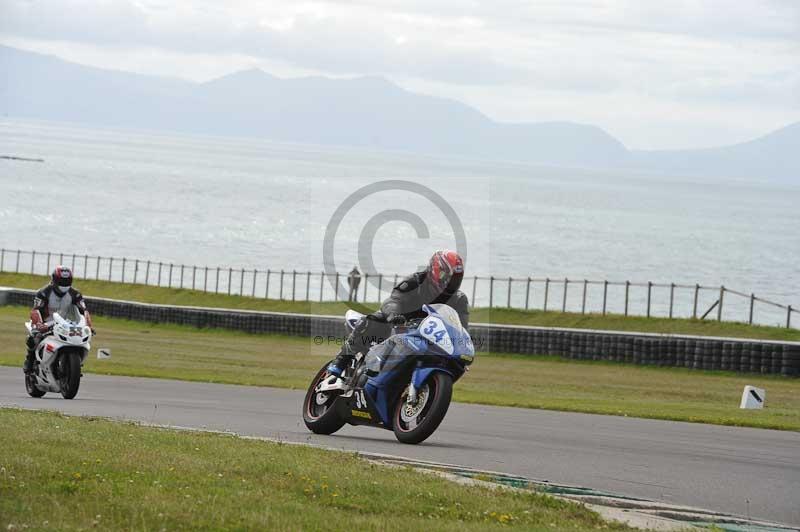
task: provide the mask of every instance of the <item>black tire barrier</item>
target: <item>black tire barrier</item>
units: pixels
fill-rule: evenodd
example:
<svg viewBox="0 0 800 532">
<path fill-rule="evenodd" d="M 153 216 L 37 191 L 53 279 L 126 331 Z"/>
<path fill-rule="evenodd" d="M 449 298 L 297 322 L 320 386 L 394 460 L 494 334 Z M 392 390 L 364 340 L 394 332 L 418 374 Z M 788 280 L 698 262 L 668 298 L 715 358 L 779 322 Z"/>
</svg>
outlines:
<svg viewBox="0 0 800 532">
<path fill-rule="evenodd" d="M 783 375 L 793 377 L 800 376 L 800 346 L 789 346 L 785 345 L 783 348 L 781 374 Z"/>
<path fill-rule="evenodd" d="M 754 373 L 760 373 L 761 366 L 762 350 L 763 345 L 759 344 L 750 343 L 750 363 L 749 372 Z"/>
<path fill-rule="evenodd" d="M 783 375 L 789 377 L 800 377 L 800 342 L 780 342 L 633 333 L 614 331 L 589 331 L 531 327 L 497 326 L 474 323 L 470 329 L 478 352 L 503 352 L 560 356 L 578 360 L 600 360 L 651 365 Z M 322 316 L 155 305 L 87 297 L 87 303 L 95 315 L 146 322 L 179 324 L 203 328 L 223 328 L 257 334 L 278 334 L 341 339 L 345 331 L 339 316 Z M 34 294 L 33 290 L 3 289 L 0 293 L 5 304 L 30 306 Z"/>
</svg>

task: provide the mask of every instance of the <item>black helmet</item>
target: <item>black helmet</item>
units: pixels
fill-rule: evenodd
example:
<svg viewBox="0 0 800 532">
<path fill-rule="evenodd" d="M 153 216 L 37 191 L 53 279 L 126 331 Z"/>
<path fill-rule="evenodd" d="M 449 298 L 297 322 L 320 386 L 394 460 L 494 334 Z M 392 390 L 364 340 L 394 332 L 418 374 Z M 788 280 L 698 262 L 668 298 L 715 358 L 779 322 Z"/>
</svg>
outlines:
<svg viewBox="0 0 800 532">
<path fill-rule="evenodd" d="M 71 270 L 67 267 L 59 265 L 54 270 L 51 276 L 51 284 L 56 290 L 60 294 L 66 293 L 72 285 L 73 281 L 73 275 Z"/>
</svg>

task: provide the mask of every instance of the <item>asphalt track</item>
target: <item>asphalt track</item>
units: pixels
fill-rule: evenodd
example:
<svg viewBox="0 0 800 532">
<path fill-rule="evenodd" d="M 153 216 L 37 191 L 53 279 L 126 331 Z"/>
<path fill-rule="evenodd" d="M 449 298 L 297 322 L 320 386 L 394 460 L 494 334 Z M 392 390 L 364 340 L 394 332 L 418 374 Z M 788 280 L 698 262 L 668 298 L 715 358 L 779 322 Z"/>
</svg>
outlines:
<svg viewBox="0 0 800 532">
<path fill-rule="evenodd" d="M 474 405 L 453 404 L 440 429 L 422 445 L 411 446 L 398 443 L 391 432 L 377 429 L 347 426 L 334 436 L 312 436 L 301 422 L 300 409 L 303 392 L 279 389 L 86 374 L 77 398 L 69 402 L 50 392 L 42 399 L 31 399 L 25 392 L 20 368 L 0 368 L 0 405 L 57 410 L 71 414 L 104 416 L 152 423 L 231 431 L 241 434 L 319 444 L 340 449 L 389 454 L 490 470 L 650 499 L 800 526 L 800 433 L 594 415 Z"/>
</svg>

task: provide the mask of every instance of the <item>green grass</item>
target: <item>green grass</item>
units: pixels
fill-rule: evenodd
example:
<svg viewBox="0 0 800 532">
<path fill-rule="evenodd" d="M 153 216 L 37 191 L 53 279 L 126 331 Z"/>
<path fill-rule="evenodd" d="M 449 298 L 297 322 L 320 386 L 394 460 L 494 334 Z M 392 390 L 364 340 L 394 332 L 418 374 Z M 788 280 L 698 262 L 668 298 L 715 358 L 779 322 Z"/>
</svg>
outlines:
<svg viewBox="0 0 800 532">
<path fill-rule="evenodd" d="M 774 376 L 639 366 L 608 362 L 578 361 L 541 356 L 478 354 L 471 370 L 455 387 L 455 400 L 464 402 L 723 424 L 792 430 L 800 430 L 800 380 Z M 305 389 L 317 370 L 336 353 L 336 346 L 316 346 L 310 339 L 270 335 L 252 335 L 233 331 L 203 330 L 180 326 L 150 324 L 99 317 L 97 321 L 98 334 L 92 347 L 109 347 L 113 352 L 110 360 L 89 359 L 86 372 Z M 0 364 L 20 366 L 24 355 L 23 326 L 28 310 L 22 307 L 1 307 L 0 312 Z M 767 407 L 763 410 L 739 410 L 740 393 L 747 383 L 767 389 Z"/>
<path fill-rule="evenodd" d="M 0 409 L 0 426 L 14 429 L 0 431 L 0 528 L 4 530 L 324 530 L 478 530 L 511 528 L 529 530 L 582 530 L 600 528 L 627 530 L 623 525 L 605 522 L 595 513 L 582 506 L 540 494 L 462 485 L 408 469 L 390 469 L 365 462 L 356 455 L 205 433 L 189 433 L 89 418 L 68 417 L 52 413 Z"/>
<path fill-rule="evenodd" d="M 651 318 L 616 315 L 585 314 L 501 309 L 476 308 L 471 310 L 471 321 L 487 323 L 648 332 L 800 341 L 800 330 L 775 327 L 755 326 L 739 323 L 683 319 Z M 204 293 L 186 289 L 166 288 L 101 281 L 80 281 L 78 286 L 85 295 L 160 304 L 214 307 L 313 314 L 343 315 L 347 308 L 345 304 L 332 302 L 298 302 Z M 11 286 L 23 288 L 39 288 L 47 282 L 47 277 L 24 274 L 0 273 L 0 286 Z"/>
</svg>

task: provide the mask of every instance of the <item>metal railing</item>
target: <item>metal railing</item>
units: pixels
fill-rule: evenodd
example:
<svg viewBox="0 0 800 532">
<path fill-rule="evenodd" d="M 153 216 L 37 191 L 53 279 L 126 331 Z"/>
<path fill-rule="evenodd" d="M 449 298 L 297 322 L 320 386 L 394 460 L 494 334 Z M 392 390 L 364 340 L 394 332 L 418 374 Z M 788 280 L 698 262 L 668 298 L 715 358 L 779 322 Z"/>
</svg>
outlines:
<svg viewBox="0 0 800 532">
<path fill-rule="evenodd" d="M 780 325 L 791 329 L 793 316 L 799 309 L 725 287 L 688 284 L 597 280 L 541 277 L 515 277 L 473 276 L 464 278 L 462 289 L 469 297 L 473 306 L 500 308 L 655 317 L 710 319 L 758 324 Z M 336 273 L 332 277 L 322 271 L 317 272 L 280 269 L 185 265 L 162 261 L 48 252 L 0 249 L 0 271 L 47 275 L 56 264 L 70 266 L 77 278 L 196 290 L 211 293 L 296 301 L 340 301 L 348 299 L 347 274 Z M 362 273 L 355 300 L 375 303 L 387 297 L 400 278 L 397 274 Z M 341 286 L 338 291 L 331 286 Z"/>
</svg>

